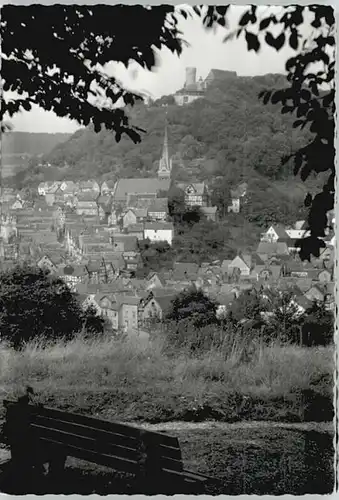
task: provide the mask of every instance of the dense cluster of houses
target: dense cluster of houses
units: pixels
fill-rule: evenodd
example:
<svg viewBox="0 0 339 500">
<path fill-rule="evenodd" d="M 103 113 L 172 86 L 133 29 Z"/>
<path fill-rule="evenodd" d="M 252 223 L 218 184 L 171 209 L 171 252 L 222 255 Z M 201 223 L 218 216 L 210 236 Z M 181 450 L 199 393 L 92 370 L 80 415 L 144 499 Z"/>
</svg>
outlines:
<svg viewBox="0 0 339 500">
<path fill-rule="evenodd" d="M 262 235 L 257 247 L 250 253 L 237 255 L 234 259 L 197 264 L 186 262 L 175 262 L 171 271 L 150 274 L 144 279 L 135 278 L 136 271 L 143 265 L 139 244 L 141 240 L 148 240 L 152 243 L 165 242 L 172 246 L 174 235 L 174 227 L 168 212 L 168 192 L 171 186 L 172 163 L 168 151 L 168 142 L 166 133 L 157 177 L 106 181 L 99 185 L 95 180 L 47 182 L 39 183 L 35 197 L 25 196 L 8 188 L 2 190 L 0 210 L 0 264 L 2 269 L 7 269 L 19 262 L 27 262 L 49 270 L 51 274 L 64 280 L 78 295 L 83 307 L 93 306 L 112 323 L 112 327 L 136 333 L 142 330 L 150 319 L 164 317 L 174 297 L 181 291 L 194 286 L 220 303 L 218 314 L 222 314 L 243 290 L 273 288 L 293 288 L 295 304 L 303 311 L 315 300 L 324 300 L 328 308 L 333 308 L 333 261 L 334 238 L 332 230 L 325 238 L 326 245 L 319 258 L 307 264 L 301 262 L 296 255 L 296 242 L 306 234 L 305 223 L 299 220 L 292 229 L 273 225 Z M 184 192 L 187 207 L 198 206 L 208 219 L 216 221 L 217 208 L 210 206 L 210 192 L 205 182 L 177 184 Z M 246 195 L 247 185 L 243 183 L 231 193 L 232 204 L 227 211 L 239 212 L 241 200 Z"/>
</svg>

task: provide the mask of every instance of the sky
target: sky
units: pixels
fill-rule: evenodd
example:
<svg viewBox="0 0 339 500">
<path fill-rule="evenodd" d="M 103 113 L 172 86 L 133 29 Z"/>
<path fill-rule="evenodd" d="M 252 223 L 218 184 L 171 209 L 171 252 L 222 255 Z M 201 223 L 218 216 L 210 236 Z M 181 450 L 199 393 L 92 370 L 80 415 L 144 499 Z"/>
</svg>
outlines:
<svg viewBox="0 0 339 500">
<path fill-rule="evenodd" d="M 183 33 L 184 39 L 189 43 L 189 47 L 184 48 L 180 58 L 172 54 L 166 47 L 158 53 L 158 63 L 154 71 L 150 72 L 135 64 L 127 69 L 122 65 L 114 63 L 109 65 L 108 71 L 121 81 L 129 90 L 140 90 L 155 98 L 173 93 L 182 88 L 185 80 L 185 68 L 188 66 L 197 68 L 197 77 L 205 78 L 211 68 L 235 71 L 240 75 L 260 75 L 268 73 L 283 73 L 286 60 L 293 52 L 287 46 L 278 53 L 264 43 L 260 53 L 248 52 L 244 40 L 240 39 L 225 43 L 222 43 L 227 31 L 220 27 L 215 30 L 207 31 L 203 28 L 201 19 L 181 20 L 179 27 Z M 51 112 L 46 112 L 40 108 L 35 107 L 29 112 L 22 111 L 10 120 L 15 131 L 46 132 L 54 133 L 59 132 L 72 133 L 79 128 L 79 123 L 64 118 L 60 118 Z M 230 30 L 234 29 L 245 6 L 233 6 L 228 16 Z"/>
</svg>

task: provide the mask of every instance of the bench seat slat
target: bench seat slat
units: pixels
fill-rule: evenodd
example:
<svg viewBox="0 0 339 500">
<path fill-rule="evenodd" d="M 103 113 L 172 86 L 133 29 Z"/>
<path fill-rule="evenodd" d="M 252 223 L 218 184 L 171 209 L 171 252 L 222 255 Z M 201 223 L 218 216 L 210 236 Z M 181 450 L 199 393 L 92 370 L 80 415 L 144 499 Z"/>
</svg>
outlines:
<svg viewBox="0 0 339 500">
<path fill-rule="evenodd" d="M 36 407 L 29 405 L 33 412 L 45 417 L 56 418 L 64 421 L 68 421 L 94 427 L 95 428 L 99 428 L 103 430 L 113 431 L 119 434 L 127 435 L 139 439 L 140 435 L 141 429 L 127 424 L 123 424 L 116 422 L 111 422 L 103 420 L 98 420 L 92 417 L 85 416 L 75 413 L 68 413 L 58 410 L 46 407 Z M 155 441 L 166 446 L 179 447 L 178 439 L 159 432 L 145 431 L 152 436 Z"/>
<path fill-rule="evenodd" d="M 113 456 L 134 461 L 139 461 L 140 455 L 137 450 L 135 450 L 119 446 L 119 447 L 106 441 L 98 441 L 94 438 L 91 438 L 62 431 L 44 427 L 33 424 L 32 427 L 39 439 L 50 440 L 73 446 L 109 456 Z M 183 465 L 181 461 L 173 460 L 167 457 L 160 456 L 157 460 L 158 463 L 161 468 L 167 468 L 171 470 L 181 471 L 183 469 Z"/>
<path fill-rule="evenodd" d="M 79 423 L 69 422 L 53 418 L 41 416 L 37 414 L 32 417 L 32 423 L 46 427 L 56 429 L 70 433 L 83 435 L 87 437 L 91 437 L 94 439 L 105 440 L 105 442 L 110 442 L 115 445 L 136 450 L 139 446 L 139 440 L 133 437 L 104 430 L 93 427 L 89 427 Z M 180 448 L 176 448 L 163 445 L 159 445 L 159 450 L 161 455 L 172 459 L 182 461 L 182 456 Z"/>
<path fill-rule="evenodd" d="M 138 448 L 138 441 L 136 438 L 99 429 L 93 427 L 89 427 L 81 424 L 60 420 L 53 418 L 43 417 L 39 415 L 35 415 L 32 419 L 32 424 L 34 424 L 62 431 L 83 435 L 87 437 L 93 437 L 104 440 L 107 442 L 111 442 L 119 446 L 123 446 L 134 450 Z"/>
<path fill-rule="evenodd" d="M 109 467 L 118 471 L 127 472 L 134 474 L 138 472 L 139 468 L 139 464 L 137 462 L 113 456 L 110 456 L 99 453 L 68 444 L 55 440 L 40 438 L 42 442 L 45 442 L 47 446 L 52 445 L 57 447 L 63 450 L 67 455 L 93 463 Z"/>
<path fill-rule="evenodd" d="M 107 455 L 117 455 L 127 459 L 137 461 L 138 457 L 137 450 L 126 448 L 122 446 L 115 446 L 106 441 L 99 441 L 92 437 L 74 434 L 51 428 L 44 427 L 36 424 L 32 424 L 32 428 L 37 438 L 41 438 L 55 440 L 67 444 L 90 450 Z"/>
</svg>

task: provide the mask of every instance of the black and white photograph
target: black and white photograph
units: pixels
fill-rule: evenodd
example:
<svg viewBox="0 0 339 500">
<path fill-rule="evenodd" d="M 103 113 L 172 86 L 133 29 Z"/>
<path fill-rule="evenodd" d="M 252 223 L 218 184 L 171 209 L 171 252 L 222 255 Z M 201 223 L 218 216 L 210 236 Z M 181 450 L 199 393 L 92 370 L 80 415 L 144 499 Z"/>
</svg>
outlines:
<svg viewBox="0 0 339 500">
<path fill-rule="evenodd" d="M 113 1 L 4 1 L 0 11 L 1 144 L 0 163 L 0 493 L 8 496 L 57 494 L 66 495 L 332 495 L 337 491 L 336 348 L 336 168 L 335 128 L 336 10 L 330 2 L 231 4 L 123 4 Z"/>
</svg>

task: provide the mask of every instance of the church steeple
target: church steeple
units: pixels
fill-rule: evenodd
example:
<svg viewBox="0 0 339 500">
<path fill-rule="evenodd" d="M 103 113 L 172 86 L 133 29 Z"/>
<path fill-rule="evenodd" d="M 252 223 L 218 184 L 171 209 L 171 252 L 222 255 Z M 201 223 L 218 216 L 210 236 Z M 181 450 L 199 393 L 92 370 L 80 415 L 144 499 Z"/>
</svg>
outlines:
<svg viewBox="0 0 339 500">
<path fill-rule="evenodd" d="M 172 166 L 172 160 L 170 156 L 169 157 L 168 138 L 167 116 L 167 112 L 166 111 L 165 133 L 164 138 L 164 142 L 163 146 L 162 155 L 159 162 L 158 175 L 159 178 L 169 178 L 171 174 Z"/>
</svg>

